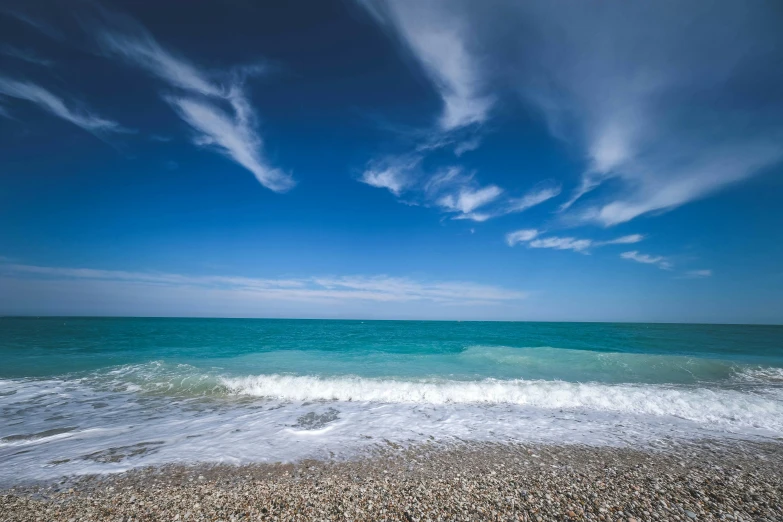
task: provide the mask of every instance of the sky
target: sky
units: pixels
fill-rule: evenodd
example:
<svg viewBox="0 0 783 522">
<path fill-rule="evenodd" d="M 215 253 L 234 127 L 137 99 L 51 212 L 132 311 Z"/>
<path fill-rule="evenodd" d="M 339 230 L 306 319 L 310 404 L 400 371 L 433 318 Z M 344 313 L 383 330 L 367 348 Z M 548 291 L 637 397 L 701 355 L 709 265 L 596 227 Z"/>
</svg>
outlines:
<svg viewBox="0 0 783 522">
<path fill-rule="evenodd" d="M 625 2 L 423 0 L 211 1 L 168 2 L 7 0 L 0 7 L 0 314 L 584 321 L 783 323 L 783 14 L 779 1 Z"/>
</svg>

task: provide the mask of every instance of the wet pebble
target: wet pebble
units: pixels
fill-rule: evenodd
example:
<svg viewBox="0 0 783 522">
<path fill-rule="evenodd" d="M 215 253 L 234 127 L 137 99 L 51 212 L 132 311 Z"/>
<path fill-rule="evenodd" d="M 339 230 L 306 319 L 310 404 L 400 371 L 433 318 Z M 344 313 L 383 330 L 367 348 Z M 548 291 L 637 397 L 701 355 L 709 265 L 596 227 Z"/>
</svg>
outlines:
<svg viewBox="0 0 783 522">
<path fill-rule="evenodd" d="M 200 465 L 140 469 L 116 475 L 76 478 L 57 485 L 19 486 L 0 493 L 0 520 L 4 521 L 168 521 L 323 520 L 504 520 L 522 521 L 577 520 L 629 521 L 706 520 L 783 520 L 783 444 L 697 448 L 660 452 L 567 446 L 527 446 L 512 444 L 470 444 L 453 446 L 379 449 L 374 455 L 346 462 L 303 461 L 295 464 L 254 465 L 241 467 Z"/>
</svg>

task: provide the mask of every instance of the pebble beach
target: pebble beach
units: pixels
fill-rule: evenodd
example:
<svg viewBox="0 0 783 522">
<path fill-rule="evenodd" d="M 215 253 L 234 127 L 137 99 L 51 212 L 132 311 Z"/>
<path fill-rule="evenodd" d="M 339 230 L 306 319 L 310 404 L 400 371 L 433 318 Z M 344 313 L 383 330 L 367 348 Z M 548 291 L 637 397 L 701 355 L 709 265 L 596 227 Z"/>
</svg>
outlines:
<svg viewBox="0 0 783 522">
<path fill-rule="evenodd" d="M 391 444 L 364 457 L 346 461 L 316 461 L 238 466 L 207 465 L 147 467 L 116 474 L 64 478 L 54 482 L 18 485 L 1 492 L 0 517 L 3 521 L 115 521 L 364 520 L 519 520 L 528 521 L 561 520 L 641 521 L 656 520 L 783 520 L 783 445 L 776 443 L 703 443 L 660 450 L 637 450 L 605 447 L 502 444 L 439 444 L 435 442 L 406 448 Z"/>
</svg>

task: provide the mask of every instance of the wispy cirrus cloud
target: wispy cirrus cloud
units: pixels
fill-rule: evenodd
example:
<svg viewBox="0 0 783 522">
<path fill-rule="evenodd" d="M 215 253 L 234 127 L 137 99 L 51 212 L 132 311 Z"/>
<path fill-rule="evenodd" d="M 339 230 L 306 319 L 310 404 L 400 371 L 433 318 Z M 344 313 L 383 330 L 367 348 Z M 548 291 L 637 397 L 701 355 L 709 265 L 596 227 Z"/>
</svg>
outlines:
<svg viewBox="0 0 783 522">
<path fill-rule="evenodd" d="M 170 97 L 168 100 L 181 116 L 191 127 L 200 132 L 197 141 L 198 145 L 213 147 L 253 173 L 258 181 L 267 188 L 276 192 L 284 192 L 293 187 L 295 183 L 291 177 L 281 170 L 268 165 L 261 154 L 263 144 L 260 137 L 243 118 L 228 114 L 215 105 L 199 99 Z"/>
<path fill-rule="evenodd" d="M 572 250 L 576 252 L 583 252 L 590 248 L 594 243 L 588 239 L 579 239 L 571 237 L 562 237 L 552 236 L 550 237 L 534 239 L 528 243 L 528 246 L 532 248 L 544 248 L 562 250 Z"/>
<path fill-rule="evenodd" d="M 481 188 L 469 188 L 448 196 L 448 199 L 439 201 L 442 207 L 448 210 L 459 210 L 460 212 L 454 219 L 465 219 L 480 222 L 506 215 L 523 212 L 531 208 L 541 204 L 555 197 L 560 194 L 560 186 L 546 180 L 536 185 L 520 197 L 507 196 L 507 191 L 495 185 L 491 185 Z"/>
<path fill-rule="evenodd" d="M 506 236 L 506 241 L 509 246 L 513 246 L 519 243 L 524 243 L 532 240 L 538 236 L 539 231 L 535 229 L 523 229 L 508 233 Z"/>
<path fill-rule="evenodd" d="M 462 187 L 455 193 L 445 195 L 436 201 L 437 205 L 449 212 L 457 212 L 459 217 L 481 221 L 474 216 L 473 212 L 478 209 L 487 205 L 497 199 L 504 191 L 495 185 L 487 185 L 489 186 L 474 189 L 467 187 Z"/>
<path fill-rule="evenodd" d="M 93 33 L 97 41 L 106 54 L 122 58 L 146 70 L 172 86 L 207 96 L 226 97 L 228 91 L 223 87 L 216 84 L 203 72 L 183 58 L 172 53 L 162 47 L 145 28 L 127 15 L 100 10 L 100 20 L 85 24 L 87 29 Z"/>
<path fill-rule="evenodd" d="M 54 62 L 39 56 L 33 51 L 29 49 L 23 49 L 8 45 L 0 46 L 0 54 L 29 63 L 46 67 L 52 66 Z"/>
<path fill-rule="evenodd" d="M 330 290 L 368 292 L 375 294 L 382 300 L 429 300 L 441 302 L 448 302 L 456 304 L 466 302 L 492 302 L 525 299 L 528 293 L 498 287 L 467 282 L 427 282 L 417 281 L 406 278 L 397 278 L 385 276 L 368 277 L 364 276 L 350 276 L 346 277 L 314 278 L 312 282 Z"/>
<path fill-rule="evenodd" d="M 524 292 L 488 285 L 457 281 L 421 281 L 405 278 L 382 275 L 374 276 L 330 276 L 326 277 L 267 279 L 236 276 L 190 275 L 152 272 L 142 272 L 0 263 L 0 276 L 44 278 L 48 280 L 64 280 L 118 282 L 132 285 L 214 289 L 276 301 L 360 301 L 393 302 L 428 301 L 450 305 L 496 303 L 520 300 L 528 295 Z"/>
<path fill-rule="evenodd" d="M 632 234 L 609 240 L 596 243 L 602 245 L 627 244 L 637 243 L 643 240 L 645 236 L 640 234 Z"/>
<path fill-rule="evenodd" d="M 413 133 L 420 141 L 413 152 L 400 155 L 391 167 L 377 168 L 378 160 L 373 160 L 362 176 L 361 181 L 370 185 L 388 189 L 398 197 L 406 190 L 420 193 L 413 196 L 454 215 L 454 219 L 466 219 L 480 222 L 505 213 L 522 210 L 475 212 L 479 208 L 498 201 L 503 189 L 495 185 L 480 186 L 471 175 L 461 174 L 450 182 L 451 190 L 432 197 L 433 180 L 440 180 L 440 188 L 444 187 L 442 171 L 455 171 L 458 167 L 442 166 L 429 178 L 421 172 L 415 173 L 406 168 L 399 168 L 414 155 L 419 164 L 426 155 L 441 149 L 451 148 L 455 156 L 460 156 L 479 147 L 483 139 L 478 130 L 487 119 L 495 103 L 495 96 L 485 93 L 480 65 L 471 51 L 464 36 L 468 30 L 465 25 L 468 21 L 440 12 L 432 12 L 425 3 L 357 0 L 380 25 L 389 31 L 407 55 L 426 76 L 441 99 L 442 108 L 433 127 Z"/>
<path fill-rule="evenodd" d="M 410 155 L 408 156 L 394 156 L 374 161 L 362 174 L 359 181 L 373 187 L 386 189 L 396 196 L 400 196 L 404 191 L 417 183 L 418 174 L 417 170 L 422 158 L 416 155 Z"/>
<path fill-rule="evenodd" d="M 713 271 L 710 269 L 699 269 L 697 270 L 690 270 L 686 272 L 684 277 L 697 279 L 710 277 L 713 275 Z"/>
<path fill-rule="evenodd" d="M 535 229 L 523 229 L 506 234 L 506 241 L 509 246 L 514 246 L 521 243 L 527 244 L 529 248 L 545 248 L 561 250 L 571 250 L 576 252 L 587 253 L 590 249 L 609 245 L 637 243 L 643 240 L 644 236 L 640 234 L 634 234 L 603 241 L 597 241 L 590 239 L 584 239 L 572 237 L 561 237 L 555 236 L 541 237 L 539 231 Z"/>
<path fill-rule="evenodd" d="M 214 149 L 252 173 L 262 185 L 276 192 L 285 192 L 295 185 L 293 178 L 279 168 L 273 167 L 263 154 L 264 142 L 258 131 L 255 112 L 244 88 L 244 81 L 249 77 L 264 73 L 265 68 L 258 64 L 220 72 L 206 72 L 184 58 L 166 49 L 140 24 L 128 16 L 98 8 L 94 17 L 83 22 L 86 30 L 92 34 L 105 55 L 123 59 L 165 82 L 175 92 L 165 94 L 163 98 L 196 133 L 194 141 L 197 145 Z"/>
<path fill-rule="evenodd" d="M 783 89 L 783 73 L 767 74 L 773 55 L 766 50 L 779 48 L 783 41 L 765 4 L 678 5 L 676 9 L 668 2 L 645 5 L 615 2 L 604 11 L 580 5 L 565 13 L 556 2 L 529 2 L 514 10 L 524 24 L 540 28 L 536 33 L 521 37 L 524 42 L 523 58 L 533 65 L 513 77 L 521 95 L 543 111 L 555 133 L 586 152 L 588 164 L 579 184 L 562 209 L 574 208 L 565 215 L 567 220 L 612 226 L 644 215 L 673 209 L 758 173 L 783 159 L 783 105 L 763 93 Z M 618 188 L 587 199 L 591 192 L 612 178 Z M 763 102 L 749 105 L 742 102 L 752 90 Z M 556 38 L 555 34 L 568 34 L 569 38 Z"/>
<path fill-rule="evenodd" d="M 510 198 L 506 203 L 505 213 L 510 213 L 521 212 L 540 204 L 559 195 L 562 189 L 560 184 L 550 181 L 546 181 L 540 183 L 523 196 L 518 198 Z"/>
<path fill-rule="evenodd" d="M 435 2 L 443 9 L 431 9 L 432 2 L 409 2 L 360 0 L 361 4 L 371 12 L 376 19 L 391 30 L 415 59 L 432 82 L 443 102 L 443 109 L 438 122 L 440 130 L 448 131 L 485 121 L 494 103 L 494 97 L 484 93 L 483 79 L 478 61 L 469 48 L 469 20 L 449 14 L 447 2 Z"/>
<path fill-rule="evenodd" d="M 666 258 L 662 256 L 652 256 L 647 254 L 643 254 L 637 251 L 628 251 L 620 254 L 621 259 L 631 260 L 640 263 L 653 265 L 664 270 L 669 270 L 673 268 L 673 264 Z"/>
<path fill-rule="evenodd" d="M 457 166 L 442 168 L 430 175 L 423 172 L 420 166 L 423 157 L 416 155 L 408 155 L 388 158 L 382 161 L 374 161 L 363 173 L 359 181 L 374 187 L 386 189 L 406 203 L 413 201 L 425 205 L 434 207 L 452 215 L 454 219 L 481 222 L 504 215 L 522 212 L 553 198 L 560 194 L 560 186 L 549 181 L 538 184 L 520 197 L 509 196 L 506 190 L 494 184 L 482 185 L 474 175 Z"/>
<path fill-rule="evenodd" d="M 102 117 L 87 109 L 70 104 L 48 90 L 36 84 L 0 76 L 0 95 L 30 102 L 47 112 L 95 134 L 120 133 L 130 131 L 116 122 Z"/>
<path fill-rule="evenodd" d="M 404 178 L 402 172 L 395 168 L 389 167 L 379 170 L 369 169 L 362 174 L 361 181 L 366 184 L 378 188 L 385 188 L 398 197 L 406 186 L 407 182 Z"/>
<path fill-rule="evenodd" d="M 511 92 L 543 113 L 551 133 L 585 156 L 585 168 L 569 199 L 561 207 L 565 221 L 613 226 L 642 216 L 668 211 L 760 173 L 783 160 L 783 98 L 772 94 L 783 91 L 783 70 L 778 65 L 783 40 L 777 8 L 770 3 L 640 3 L 611 1 L 602 8 L 557 0 L 478 2 L 467 0 L 423 0 L 419 2 L 368 2 L 364 3 L 403 42 L 430 77 L 444 100 L 453 92 L 464 117 L 454 117 L 444 101 L 443 122 L 487 121 L 492 100 Z"/>
<path fill-rule="evenodd" d="M 464 153 L 478 149 L 480 146 L 482 141 L 481 137 L 477 136 L 473 136 L 457 142 L 454 148 L 454 154 L 459 157 L 463 155 Z"/>
<path fill-rule="evenodd" d="M 0 14 L 4 14 L 10 16 L 45 35 L 55 40 L 60 40 L 64 37 L 61 32 L 51 25 L 27 13 L 24 8 L 27 7 L 28 2 L 19 2 L 15 9 L 9 5 L 0 7 Z"/>
</svg>

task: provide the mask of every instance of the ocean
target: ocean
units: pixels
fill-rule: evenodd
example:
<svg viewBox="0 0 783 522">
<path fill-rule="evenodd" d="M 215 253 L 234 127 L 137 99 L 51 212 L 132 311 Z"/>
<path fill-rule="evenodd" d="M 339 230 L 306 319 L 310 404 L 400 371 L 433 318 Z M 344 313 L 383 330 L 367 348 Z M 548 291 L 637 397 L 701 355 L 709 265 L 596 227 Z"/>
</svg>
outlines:
<svg viewBox="0 0 783 522">
<path fill-rule="evenodd" d="M 577 444 L 663 448 L 701 441 L 783 441 L 783 326 L 656 324 L 127 318 L 0 318 L 0 484 L 53 479 L 60 476 L 123 471 L 137 466 L 206 462 L 237 463 L 290 461 L 305 458 L 349 458 L 388 445 L 502 442 Z"/>
</svg>

